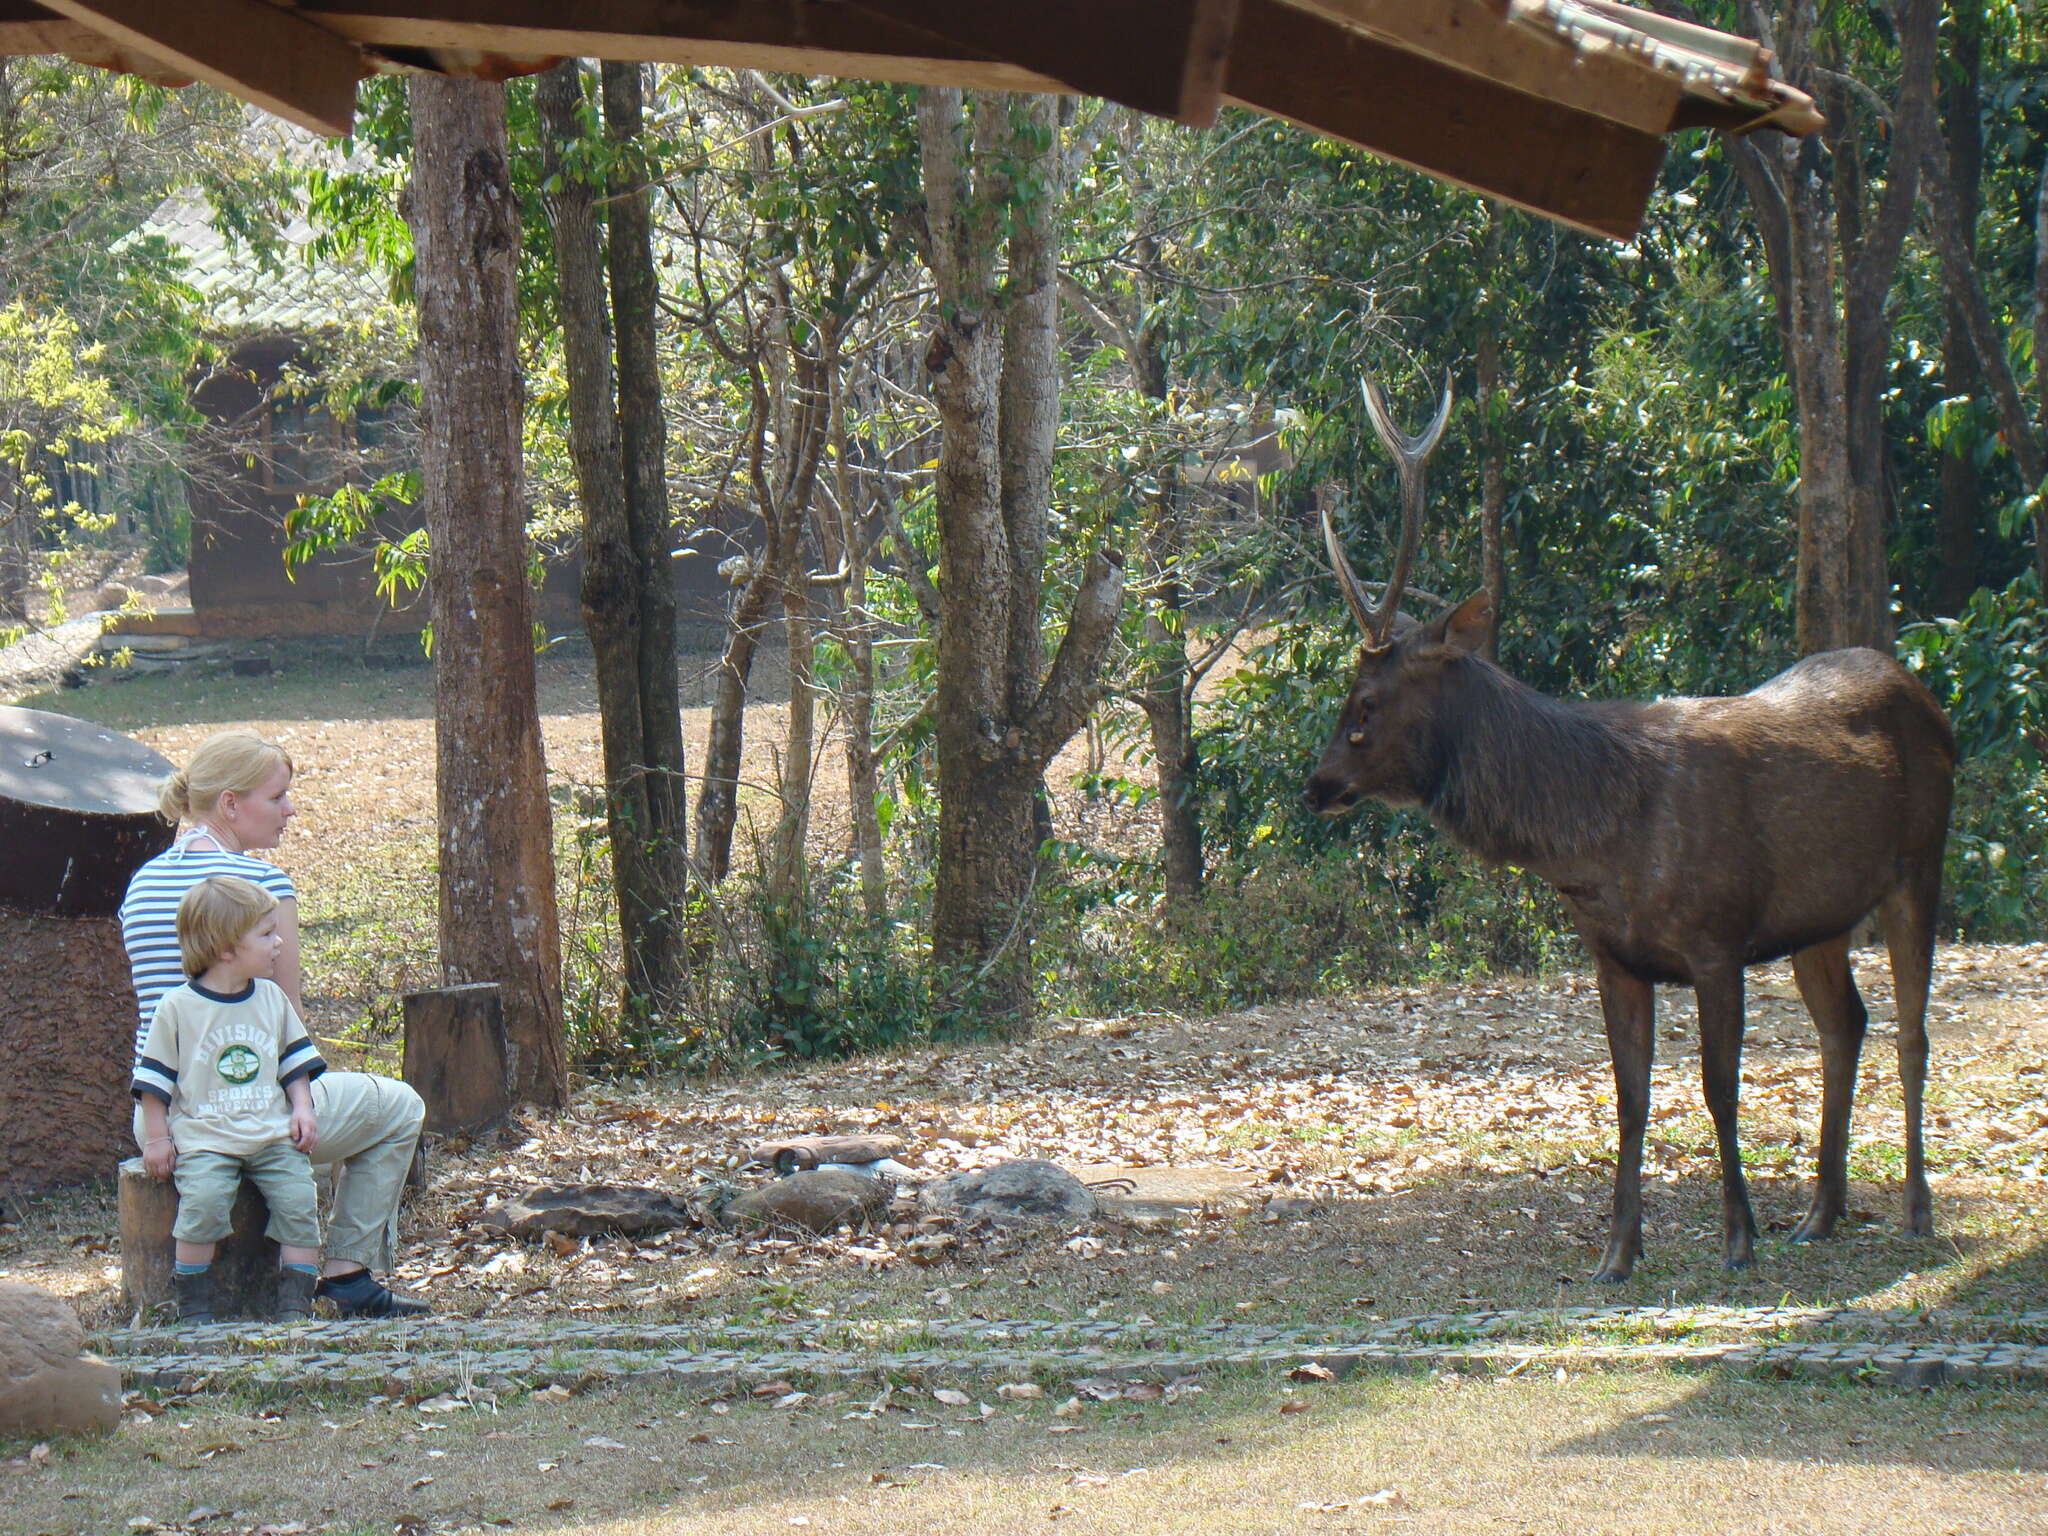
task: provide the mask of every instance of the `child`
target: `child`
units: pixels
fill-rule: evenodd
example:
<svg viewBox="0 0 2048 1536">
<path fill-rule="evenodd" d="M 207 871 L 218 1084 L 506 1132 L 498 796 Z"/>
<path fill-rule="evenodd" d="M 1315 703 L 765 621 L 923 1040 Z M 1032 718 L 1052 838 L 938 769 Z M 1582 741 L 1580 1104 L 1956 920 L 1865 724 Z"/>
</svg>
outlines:
<svg viewBox="0 0 2048 1536">
<path fill-rule="evenodd" d="M 194 885 L 178 904 L 176 930 L 187 980 L 159 1000 L 135 1068 L 131 1091 L 140 1103 L 145 1167 L 156 1178 L 175 1174 L 178 1192 L 174 1284 L 179 1322 L 197 1325 L 212 1322 L 210 1265 L 246 1172 L 263 1192 L 271 1213 L 266 1234 L 281 1245 L 278 1319 L 310 1319 L 321 1239 L 309 1152 L 317 1137 L 309 1083 L 326 1067 L 286 996 L 270 978 L 284 942 L 277 931 L 277 900 L 259 886 L 237 876 L 213 876 Z"/>
</svg>

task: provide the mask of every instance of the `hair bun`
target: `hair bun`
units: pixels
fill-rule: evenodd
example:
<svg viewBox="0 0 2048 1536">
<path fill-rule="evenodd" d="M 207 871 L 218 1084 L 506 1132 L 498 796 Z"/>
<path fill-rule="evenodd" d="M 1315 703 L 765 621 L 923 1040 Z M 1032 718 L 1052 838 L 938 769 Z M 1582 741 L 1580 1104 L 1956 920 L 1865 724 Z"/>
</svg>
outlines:
<svg viewBox="0 0 2048 1536">
<path fill-rule="evenodd" d="M 158 806 L 159 814 L 175 826 L 186 818 L 189 811 L 189 782 L 187 772 L 183 769 L 178 769 L 161 786 Z"/>
</svg>

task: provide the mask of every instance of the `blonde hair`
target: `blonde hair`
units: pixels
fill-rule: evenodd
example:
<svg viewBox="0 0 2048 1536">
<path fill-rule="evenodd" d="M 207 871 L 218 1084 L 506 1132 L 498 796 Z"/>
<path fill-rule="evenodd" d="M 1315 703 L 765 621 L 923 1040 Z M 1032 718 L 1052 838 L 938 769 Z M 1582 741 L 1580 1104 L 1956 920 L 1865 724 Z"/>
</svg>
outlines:
<svg viewBox="0 0 2048 1536">
<path fill-rule="evenodd" d="M 293 763 L 283 748 L 246 729 L 218 731 L 199 745 L 185 767 L 162 783 L 158 811 L 171 824 L 198 819 L 214 809 L 222 793 L 250 794 L 259 788 L 281 766 L 292 773 Z"/>
<path fill-rule="evenodd" d="M 278 908 L 279 900 L 255 883 L 236 876 L 209 876 L 189 888 L 181 900 L 175 918 L 183 968 L 188 977 L 204 973 L 239 942 L 265 915 Z"/>
</svg>

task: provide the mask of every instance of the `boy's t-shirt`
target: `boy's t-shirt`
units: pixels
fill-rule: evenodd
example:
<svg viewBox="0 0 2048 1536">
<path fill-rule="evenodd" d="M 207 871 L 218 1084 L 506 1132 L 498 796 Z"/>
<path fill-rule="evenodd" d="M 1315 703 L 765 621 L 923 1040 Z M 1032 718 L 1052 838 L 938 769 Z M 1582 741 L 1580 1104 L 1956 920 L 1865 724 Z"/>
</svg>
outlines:
<svg viewBox="0 0 2048 1536">
<path fill-rule="evenodd" d="M 133 1075 L 131 1094 L 155 1096 L 168 1106 L 169 1130 L 179 1151 L 209 1150 L 242 1157 L 289 1138 L 289 1103 L 283 1088 L 297 1079 L 317 1077 L 326 1066 L 285 994 L 273 981 L 257 978 L 240 994 L 223 995 L 191 981 L 163 994 L 153 1014 Z"/>
</svg>

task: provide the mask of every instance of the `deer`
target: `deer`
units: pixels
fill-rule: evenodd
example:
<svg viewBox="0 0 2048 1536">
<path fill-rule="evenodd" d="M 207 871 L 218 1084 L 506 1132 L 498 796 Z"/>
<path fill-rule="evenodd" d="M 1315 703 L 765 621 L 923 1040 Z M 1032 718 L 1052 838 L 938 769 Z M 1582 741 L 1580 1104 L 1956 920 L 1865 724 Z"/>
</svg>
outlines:
<svg viewBox="0 0 2048 1536">
<path fill-rule="evenodd" d="M 1736 1131 L 1747 968 L 1789 956 L 1798 993 L 1819 1034 L 1822 1111 L 1813 1202 L 1789 1236 L 1797 1243 L 1830 1238 L 1847 1210 L 1846 1161 L 1852 1098 L 1868 1016 L 1851 967 L 1851 930 L 1873 913 L 1880 921 L 1893 977 L 1905 1126 L 1904 1231 L 1925 1237 L 1934 1231 L 1922 1140 L 1927 1004 L 1956 752 L 1950 724 L 1932 694 L 1892 656 L 1864 647 L 1813 653 L 1744 695 L 1612 701 L 1551 697 L 1518 681 L 1486 656 L 1497 623 L 1493 596 L 1482 590 L 1421 623 L 1399 609 L 1422 525 L 1425 467 L 1452 409 L 1449 378 L 1435 419 L 1416 437 L 1400 432 L 1375 381 L 1362 386 L 1373 428 L 1398 465 L 1402 526 L 1391 574 L 1374 601 L 1351 567 L 1326 504 L 1321 529 L 1331 569 L 1364 639 L 1342 713 L 1303 793 L 1311 812 L 1338 817 L 1367 799 L 1419 810 L 1458 846 L 1490 863 L 1527 869 L 1555 889 L 1592 958 L 1615 1085 L 1620 1129 L 1608 1240 L 1593 1282 L 1614 1285 L 1629 1279 L 1642 1253 L 1641 1163 L 1649 1111 L 1656 983 L 1688 985 L 1696 992 L 1703 1092 L 1718 1144 L 1725 1267 L 1739 1270 L 1754 1262 L 1756 1229 Z"/>
</svg>

